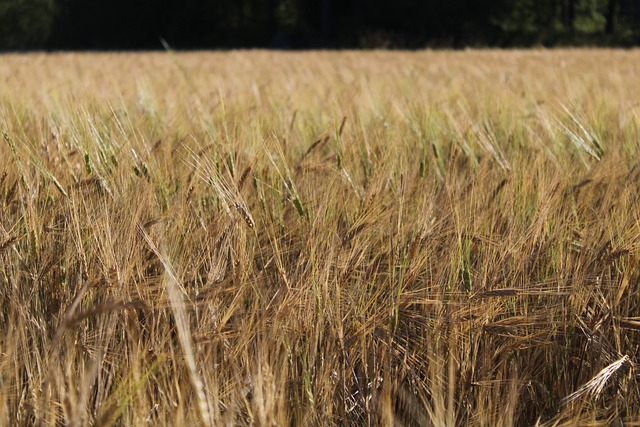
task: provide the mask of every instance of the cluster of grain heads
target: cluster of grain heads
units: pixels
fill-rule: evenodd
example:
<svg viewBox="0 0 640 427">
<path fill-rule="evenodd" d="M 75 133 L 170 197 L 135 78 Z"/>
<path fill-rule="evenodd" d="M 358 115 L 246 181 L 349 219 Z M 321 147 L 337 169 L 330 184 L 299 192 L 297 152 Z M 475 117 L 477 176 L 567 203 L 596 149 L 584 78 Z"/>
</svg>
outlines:
<svg viewBox="0 0 640 427">
<path fill-rule="evenodd" d="M 47 67 L 26 67 L 21 56 L 7 56 L 0 65 L 10 84 L 0 94 L 0 216 L 0 425 L 84 425 L 604 425 L 637 423 L 640 404 L 637 381 L 639 220 L 638 118 L 628 99 L 640 96 L 633 78 L 638 53 L 586 52 L 314 52 L 290 54 L 255 52 L 143 54 L 35 55 Z"/>
</svg>

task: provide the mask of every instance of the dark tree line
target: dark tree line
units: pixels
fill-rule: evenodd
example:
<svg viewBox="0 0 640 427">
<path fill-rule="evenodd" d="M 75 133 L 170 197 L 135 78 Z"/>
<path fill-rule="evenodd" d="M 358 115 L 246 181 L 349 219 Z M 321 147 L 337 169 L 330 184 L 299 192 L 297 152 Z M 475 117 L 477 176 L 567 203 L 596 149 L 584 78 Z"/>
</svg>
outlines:
<svg viewBox="0 0 640 427">
<path fill-rule="evenodd" d="M 380 47 L 401 48 L 485 46 L 574 45 L 635 45 L 640 43 L 640 0 L 293 0 L 0 0 L 0 50 L 48 49 L 161 49 L 165 40 L 171 47 L 181 49 L 255 47 L 300 48 Z"/>
</svg>

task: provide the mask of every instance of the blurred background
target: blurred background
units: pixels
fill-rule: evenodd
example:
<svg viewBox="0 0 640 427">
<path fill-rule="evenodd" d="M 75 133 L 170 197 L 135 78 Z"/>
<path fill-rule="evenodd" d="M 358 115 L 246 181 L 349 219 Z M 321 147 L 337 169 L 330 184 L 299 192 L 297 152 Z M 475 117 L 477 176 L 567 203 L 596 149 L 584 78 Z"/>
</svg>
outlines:
<svg viewBox="0 0 640 427">
<path fill-rule="evenodd" d="M 634 46 L 640 43 L 640 0 L 328 0 L 0 0 L 0 50 L 9 51 L 35 50 L 134 50 L 162 49 L 167 46 L 177 49 L 260 48 L 293 49 L 326 48 L 397 48 L 401 49 L 432 48 L 562 46 Z"/>
</svg>

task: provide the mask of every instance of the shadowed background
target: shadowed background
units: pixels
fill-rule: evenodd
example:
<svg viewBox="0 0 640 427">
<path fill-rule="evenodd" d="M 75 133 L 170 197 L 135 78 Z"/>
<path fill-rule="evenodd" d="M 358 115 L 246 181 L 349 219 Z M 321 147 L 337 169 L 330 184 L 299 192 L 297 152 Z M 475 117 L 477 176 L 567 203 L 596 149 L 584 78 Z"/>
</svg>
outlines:
<svg viewBox="0 0 640 427">
<path fill-rule="evenodd" d="M 640 3 L 636 0 L 448 0 L 398 0 L 391 2 L 380 0 L 215 0 L 134 0 L 97 0 L 89 2 L 78 0 L 0 0 L 0 50 L 62 49 L 81 50 L 121 50 L 162 49 L 164 40 L 170 47 L 179 49 L 256 48 L 300 49 L 317 48 L 404 48 L 488 46 L 503 47 L 577 45 L 634 46 L 640 39 Z"/>
</svg>

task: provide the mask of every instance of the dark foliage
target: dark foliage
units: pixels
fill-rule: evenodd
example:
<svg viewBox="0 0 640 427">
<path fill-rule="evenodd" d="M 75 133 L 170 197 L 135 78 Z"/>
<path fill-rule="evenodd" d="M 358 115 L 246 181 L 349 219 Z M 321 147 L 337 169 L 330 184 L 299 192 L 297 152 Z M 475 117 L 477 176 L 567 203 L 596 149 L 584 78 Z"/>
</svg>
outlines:
<svg viewBox="0 0 640 427">
<path fill-rule="evenodd" d="M 280 48 L 367 48 L 372 47 L 403 48 L 485 46 L 620 45 L 636 45 L 640 39 L 640 3 L 636 0 L 396 0 L 392 2 L 378 0 L 171 0 L 0 0 L 0 50 L 56 49 L 162 49 L 165 40 L 171 47 L 183 49 L 237 48 L 241 47 Z"/>
</svg>

